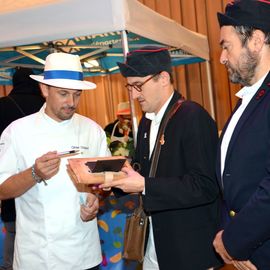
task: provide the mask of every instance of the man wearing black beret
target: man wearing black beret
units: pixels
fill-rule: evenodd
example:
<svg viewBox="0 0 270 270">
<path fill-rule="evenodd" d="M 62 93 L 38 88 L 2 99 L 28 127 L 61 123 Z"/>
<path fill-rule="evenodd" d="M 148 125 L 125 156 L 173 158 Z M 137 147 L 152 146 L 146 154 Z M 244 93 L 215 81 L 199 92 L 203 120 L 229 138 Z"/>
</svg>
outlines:
<svg viewBox="0 0 270 270">
<path fill-rule="evenodd" d="M 136 172 L 131 168 L 126 167 L 122 170 L 127 174 L 126 178 L 114 181 L 110 184 L 101 185 L 101 187 L 113 186 L 121 189 L 126 192 L 142 192 L 143 207 L 150 217 L 149 235 L 147 237 L 147 246 L 143 266 L 143 270 L 165 270 L 172 269 L 195 270 L 205 270 L 220 265 L 212 246 L 213 238 L 217 231 L 219 190 L 215 175 L 215 163 L 217 140 L 217 131 L 215 123 L 206 111 L 199 105 L 191 101 L 183 101 L 183 97 L 178 91 L 174 90 L 173 83 L 171 60 L 168 49 L 159 47 L 144 47 L 139 50 L 132 51 L 128 56 L 125 63 L 118 63 L 122 75 L 127 78 L 127 88 L 131 93 L 133 99 L 137 99 L 145 115 L 143 116 L 139 126 L 135 158 L 135 162 L 139 164 L 141 168 L 140 173 Z M 150 170 L 154 149 L 159 143 L 161 148 L 156 173 L 151 177 Z M 157 135 L 166 117 L 179 101 L 181 105 L 173 113 L 160 140 Z"/>
<path fill-rule="evenodd" d="M 217 173 L 223 193 L 223 216 L 222 229 L 216 236 L 214 243 L 216 250 L 222 257 L 226 263 L 232 264 L 239 269 L 250 270 L 270 270 L 270 143 L 270 19 L 270 0 L 238 0 L 227 4 L 225 14 L 217 13 L 220 26 L 220 43 L 222 50 L 220 62 L 226 66 L 231 82 L 240 84 L 244 87 L 236 95 L 240 98 L 233 113 L 222 132 L 217 165 Z"/>
</svg>

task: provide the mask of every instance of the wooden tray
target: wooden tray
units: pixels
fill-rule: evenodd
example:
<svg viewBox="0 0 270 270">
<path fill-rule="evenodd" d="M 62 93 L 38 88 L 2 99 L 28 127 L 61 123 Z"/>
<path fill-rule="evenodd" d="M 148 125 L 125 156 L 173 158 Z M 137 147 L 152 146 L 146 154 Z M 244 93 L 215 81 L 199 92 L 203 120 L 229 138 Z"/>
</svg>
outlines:
<svg viewBox="0 0 270 270">
<path fill-rule="evenodd" d="M 72 158 L 68 159 L 68 172 L 72 179 L 75 183 L 92 184 L 100 184 L 106 181 L 111 181 L 124 178 L 126 174 L 120 171 L 122 167 L 126 161 L 126 158 L 121 156 L 114 156 L 112 157 L 107 157 L 85 158 Z"/>
</svg>

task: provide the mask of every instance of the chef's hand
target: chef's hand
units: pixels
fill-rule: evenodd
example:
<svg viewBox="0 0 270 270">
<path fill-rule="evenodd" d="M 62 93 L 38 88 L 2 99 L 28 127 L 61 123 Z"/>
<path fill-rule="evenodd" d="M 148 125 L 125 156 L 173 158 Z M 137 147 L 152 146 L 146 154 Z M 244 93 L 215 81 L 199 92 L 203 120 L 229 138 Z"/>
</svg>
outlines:
<svg viewBox="0 0 270 270">
<path fill-rule="evenodd" d="M 36 159 L 35 162 L 34 166 L 36 175 L 45 180 L 47 180 L 56 175 L 59 169 L 60 163 L 60 159 L 58 155 L 57 156 L 57 151 L 51 151 L 47 153 Z"/>
<path fill-rule="evenodd" d="M 80 215 L 82 220 L 86 222 L 87 221 L 93 220 L 96 216 L 98 212 L 99 208 L 99 201 L 95 194 L 90 193 L 89 192 L 87 196 L 86 203 L 82 205 L 81 204 Z"/>
</svg>

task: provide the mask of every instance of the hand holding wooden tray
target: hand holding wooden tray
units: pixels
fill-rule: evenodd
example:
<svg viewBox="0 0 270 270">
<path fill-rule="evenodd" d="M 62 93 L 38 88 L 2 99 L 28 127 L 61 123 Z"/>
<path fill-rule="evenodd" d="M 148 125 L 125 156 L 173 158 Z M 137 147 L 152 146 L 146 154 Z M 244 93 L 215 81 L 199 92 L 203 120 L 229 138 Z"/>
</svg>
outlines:
<svg viewBox="0 0 270 270">
<path fill-rule="evenodd" d="M 68 172 L 72 179 L 75 183 L 88 184 L 92 184 L 94 185 L 103 183 L 107 181 L 111 181 L 123 178 L 125 177 L 125 173 L 121 172 L 121 169 L 124 165 L 126 161 L 126 158 L 122 156 L 114 156 L 112 157 L 107 157 L 85 158 L 72 158 L 68 159 Z"/>
</svg>

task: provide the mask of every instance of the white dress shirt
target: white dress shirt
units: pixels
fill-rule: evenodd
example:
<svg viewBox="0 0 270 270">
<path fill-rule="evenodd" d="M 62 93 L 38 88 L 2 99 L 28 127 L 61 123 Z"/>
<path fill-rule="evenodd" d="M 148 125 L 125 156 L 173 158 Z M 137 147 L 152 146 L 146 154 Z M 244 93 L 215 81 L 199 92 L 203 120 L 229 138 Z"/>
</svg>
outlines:
<svg viewBox="0 0 270 270">
<path fill-rule="evenodd" d="M 67 158 L 63 157 L 57 174 L 47 181 L 47 187 L 42 183 L 35 185 L 23 194 L 15 199 L 16 205 L 16 237 L 13 270 L 81 270 L 90 268 L 99 264 L 102 258 L 96 219 L 88 222 L 83 222 L 80 217 L 80 209 L 81 199 L 86 200 L 86 194 L 77 191 L 66 170 Z M 39 112 L 17 120 L 7 127 L 2 135 L 0 143 L 0 184 L 9 177 L 32 166 L 38 157 L 50 151 L 55 150 L 59 152 L 75 149 L 80 150 L 80 154 L 75 157 L 85 157 L 106 156 L 110 155 L 107 148 L 106 137 L 101 127 L 88 118 L 76 114 L 69 120 L 58 122 L 50 118 L 44 111 L 45 104 Z"/>
<path fill-rule="evenodd" d="M 233 132 L 238 122 L 244 111 L 255 94 L 259 88 L 262 84 L 267 75 L 266 73 L 261 79 L 251 86 L 247 86 L 243 87 L 240 91 L 236 93 L 236 97 L 237 96 L 242 99 L 242 103 L 241 104 L 235 112 L 232 117 L 229 124 L 228 125 L 222 140 L 221 147 L 221 175 L 223 175 L 223 173 L 225 165 L 225 161 L 228 148 Z"/>
<path fill-rule="evenodd" d="M 173 93 L 162 107 L 157 114 L 153 113 L 146 113 L 145 117 L 151 120 L 152 120 L 150 129 L 149 148 L 149 159 L 150 159 L 154 148 L 159 128 L 161 121 L 168 106 L 173 96 Z M 153 232 L 152 222 L 151 215 L 149 218 L 150 221 L 149 236 L 147 244 L 146 252 L 143 264 L 143 269 L 146 270 L 159 270 L 159 269 L 155 247 Z"/>
</svg>

